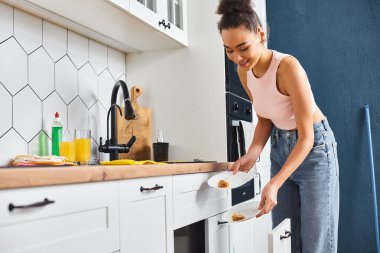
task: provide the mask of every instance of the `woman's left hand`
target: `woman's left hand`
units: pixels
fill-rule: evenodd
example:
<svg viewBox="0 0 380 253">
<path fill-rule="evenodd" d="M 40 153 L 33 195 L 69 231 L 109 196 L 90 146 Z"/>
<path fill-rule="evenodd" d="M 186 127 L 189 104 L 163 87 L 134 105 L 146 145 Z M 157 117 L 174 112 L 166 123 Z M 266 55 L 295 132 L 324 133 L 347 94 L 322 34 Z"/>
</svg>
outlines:
<svg viewBox="0 0 380 253">
<path fill-rule="evenodd" d="M 270 212 L 277 204 L 277 199 L 278 187 L 277 187 L 270 182 L 269 181 L 263 189 L 261 195 L 261 200 L 258 209 L 261 210 L 256 216 L 257 218 L 261 216 Z"/>
</svg>

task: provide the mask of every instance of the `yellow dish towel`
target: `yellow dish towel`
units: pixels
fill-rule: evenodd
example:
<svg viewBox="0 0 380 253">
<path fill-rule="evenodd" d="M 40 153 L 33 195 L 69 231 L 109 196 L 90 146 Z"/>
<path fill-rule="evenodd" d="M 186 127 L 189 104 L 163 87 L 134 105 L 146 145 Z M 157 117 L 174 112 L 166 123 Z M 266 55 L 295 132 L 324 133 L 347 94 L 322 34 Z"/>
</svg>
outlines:
<svg viewBox="0 0 380 253">
<path fill-rule="evenodd" d="M 99 163 L 102 165 L 138 165 L 155 164 L 165 164 L 167 163 L 161 162 L 157 162 L 150 160 L 137 161 L 133 160 L 125 159 L 118 159 L 120 160 L 107 161 L 103 161 Z"/>
</svg>

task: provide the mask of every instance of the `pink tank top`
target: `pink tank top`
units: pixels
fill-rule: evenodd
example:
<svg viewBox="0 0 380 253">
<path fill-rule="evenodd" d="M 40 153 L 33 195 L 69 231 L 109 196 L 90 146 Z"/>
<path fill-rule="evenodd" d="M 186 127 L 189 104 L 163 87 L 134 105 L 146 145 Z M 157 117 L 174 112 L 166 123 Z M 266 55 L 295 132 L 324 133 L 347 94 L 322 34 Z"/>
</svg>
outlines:
<svg viewBox="0 0 380 253">
<path fill-rule="evenodd" d="M 281 61 L 287 55 L 273 50 L 273 54 L 271 62 L 269 67 L 262 77 L 256 78 L 251 70 L 247 72 L 247 85 L 252 95 L 252 103 L 256 113 L 260 116 L 271 120 L 275 126 L 281 129 L 288 130 L 294 129 L 297 127 L 294 113 L 290 97 L 282 94 L 278 91 L 276 83 L 276 76 L 277 70 Z M 312 93 L 311 91 L 312 101 L 312 113 L 314 113 L 316 109 L 316 104 Z M 309 88 L 311 84 L 308 82 Z"/>
</svg>

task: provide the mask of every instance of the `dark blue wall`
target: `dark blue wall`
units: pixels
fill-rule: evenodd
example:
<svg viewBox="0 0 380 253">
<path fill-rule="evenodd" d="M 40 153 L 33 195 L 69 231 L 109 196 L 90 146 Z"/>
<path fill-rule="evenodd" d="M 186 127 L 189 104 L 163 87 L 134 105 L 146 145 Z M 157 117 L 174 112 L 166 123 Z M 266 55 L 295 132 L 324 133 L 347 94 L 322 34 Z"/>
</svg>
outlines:
<svg viewBox="0 0 380 253">
<path fill-rule="evenodd" d="M 373 207 L 371 188 L 370 167 L 368 160 L 368 145 L 363 106 L 368 103 L 370 106 L 377 186 L 377 195 L 380 196 L 380 58 L 380 0 L 334 0 L 330 1 L 280 0 L 267 0 L 267 19 L 270 29 L 269 47 L 278 51 L 291 54 L 297 57 L 307 72 L 317 102 L 323 113 L 327 116 L 334 131 L 338 144 L 338 152 L 340 167 L 340 190 L 341 196 L 340 207 L 339 241 L 339 253 L 347 253 L 376 252 Z"/>
</svg>

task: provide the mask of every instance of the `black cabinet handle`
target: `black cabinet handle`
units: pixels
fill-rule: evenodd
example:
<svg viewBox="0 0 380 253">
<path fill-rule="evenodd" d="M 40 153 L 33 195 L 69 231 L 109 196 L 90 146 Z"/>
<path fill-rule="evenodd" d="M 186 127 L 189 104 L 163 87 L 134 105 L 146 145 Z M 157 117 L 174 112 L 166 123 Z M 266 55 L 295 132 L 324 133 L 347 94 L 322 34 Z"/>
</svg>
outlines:
<svg viewBox="0 0 380 253">
<path fill-rule="evenodd" d="M 164 26 L 165 29 L 166 27 L 166 23 L 164 19 L 160 20 L 162 21 L 158 21 L 160 22 L 158 23 L 160 27 L 161 25 Z"/>
<path fill-rule="evenodd" d="M 158 190 L 164 188 L 164 187 L 157 184 L 153 187 L 151 188 L 144 188 L 142 185 L 140 188 L 140 192 L 147 191 Z"/>
<path fill-rule="evenodd" d="M 218 226 L 221 225 L 228 223 L 227 221 L 219 221 L 217 222 Z"/>
<path fill-rule="evenodd" d="M 159 21 L 158 25 L 159 24 L 160 27 L 161 25 L 166 29 L 170 29 L 171 27 L 170 23 L 168 21 L 167 25 L 165 19 L 161 19 L 163 20 Z"/>
<path fill-rule="evenodd" d="M 34 203 L 29 205 L 17 206 L 11 203 L 9 204 L 8 208 L 11 213 L 14 209 L 24 209 L 29 208 L 40 207 L 55 203 L 55 201 L 50 200 L 46 198 L 45 197 L 44 201 Z"/>
<path fill-rule="evenodd" d="M 291 232 L 289 231 L 285 231 L 285 235 L 283 236 L 284 235 L 280 235 L 280 240 L 290 238 L 291 236 Z"/>
</svg>

